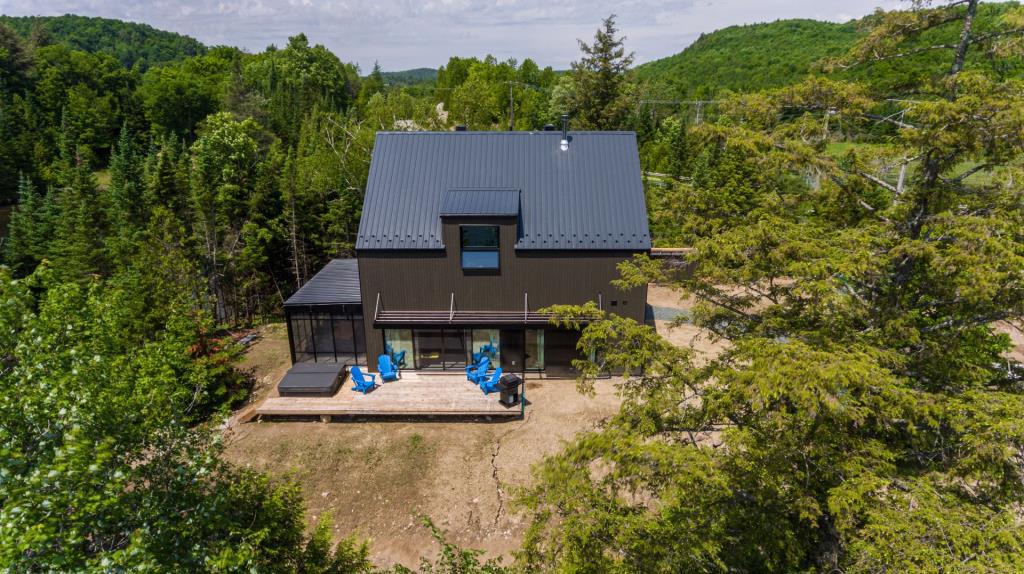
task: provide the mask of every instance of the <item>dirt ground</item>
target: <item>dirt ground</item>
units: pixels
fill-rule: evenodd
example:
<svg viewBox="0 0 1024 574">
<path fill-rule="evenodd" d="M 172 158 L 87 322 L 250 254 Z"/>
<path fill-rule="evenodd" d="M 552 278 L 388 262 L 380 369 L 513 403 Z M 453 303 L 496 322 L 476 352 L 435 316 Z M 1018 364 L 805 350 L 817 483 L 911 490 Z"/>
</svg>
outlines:
<svg viewBox="0 0 1024 574">
<path fill-rule="evenodd" d="M 415 568 L 421 556 L 432 556 L 438 548 L 417 517 L 428 516 L 458 545 L 485 550 L 489 557 L 507 556 L 520 545 L 526 522 L 507 507 L 513 489 L 529 484 L 532 467 L 581 432 L 592 431 L 619 409 L 614 379 L 597 381 L 594 397 L 578 394 L 574 380 L 527 380 L 526 395 L 531 404 L 526 420 L 500 421 L 436 421 L 268 422 L 231 424 L 226 432 L 227 458 L 235 463 L 278 476 L 292 476 L 302 487 L 309 509 L 307 520 L 311 527 L 325 511 L 332 515 L 338 537 L 353 535 L 370 540 L 373 560 L 383 567 L 398 563 Z M 277 393 L 274 387 L 290 366 L 286 329 L 282 323 L 262 326 L 239 367 L 253 371 L 256 381 L 253 403 Z M 669 330 L 667 321 L 657 321 L 657 327 L 669 340 L 712 352 L 716 347 L 688 325 Z M 651 288 L 651 305 L 682 309 L 686 306 L 666 288 Z"/>
<path fill-rule="evenodd" d="M 331 512 L 339 537 L 352 534 L 370 539 L 373 559 L 382 566 L 400 563 L 410 567 L 418 565 L 419 556 L 432 556 L 437 547 L 416 518 L 429 515 L 456 544 L 486 550 L 490 556 L 503 555 L 518 547 L 525 525 L 521 518 L 509 512 L 507 505 L 511 488 L 527 484 L 532 465 L 560 449 L 563 443 L 582 431 L 591 430 L 617 411 L 618 401 L 612 380 L 599 381 L 594 398 L 577 394 L 573 380 L 548 380 L 527 381 L 526 395 L 532 404 L 525 420 L 466 422 L 419 421 L 301 422 L 266 422 L 241 424 L 229 430 L 227 456 L 232 462 L 279 476 L 292 476 L 302 486 L 309 508 L 308 522 L 312 525 L 323 512 Z M 277 343 L 268 336 L 256 345 Z"/>
<path fill-rule="evenodd" d="M 679 325 L 672 327 L 671 321 L 661 320 L 656 320 L 655 325 L 658 332 L 668 341 L 678 347 L 688 347 L 694 349 L 697 353 L 695 360 L 698 364 L 707 359 L 715 356 L 728 345 L 725 341 L 712 339 L 709 333 L 689 323 Z M 671 308 L 685 310 L 691 309 L 693 303 L 692 299 L 681 298 L 680 294 L 667 287 L 656 285 L 648 285 L 648 304 L 654 307 Z"/>
<path fill-rule="evenodd" d="M 619 409 L 614 379 L 597 381 L 595 397 L 579 395 L 572 380 L 527 380 L 526 395 L 531 403 L 525 421 L 435 421 L 269 422 L 230 424 L 225 432 L 228 460 L 277 476 L 294 478 L 302 486 L 309 511 L 306 519 L 311 527 L 324 512 L 332 515 L 338 538 L 351 535 L 370 540 L 372 557 L 381 567 L 398 563 L 415 568 L 421 556 L 433 556 L 438 549 L 417 518 L 428 515 L 457 545 L 484 550 L 489 557 L 507 556 L 519 546 L 526 526 L 524 519 L 507 508 L 512 489 L 529 484 L 532 467 L 581 432 L 592 431 Z M 276 393 L 275 386 L 290 366 L 285 325 L 273 324 L 260 328 L 240 367 L 252 370 L 257 380 L 253 402 Z M 713 357 L 725 344 L 710 340 L 705 333 L 687 323 L 670 329 L 668 320 L 655 322 L 659 333 L 675 344 L 694 348 L 700 356 Z M 692 304 L 665 287 L 651 286 L 647 303 L 657 307 L 686 310 Z M 1003 323 L 997 327 L 1011 335 L 1016 346 L 1014 355 L 1024 359 L 1024 332 Z"/>
</svg>

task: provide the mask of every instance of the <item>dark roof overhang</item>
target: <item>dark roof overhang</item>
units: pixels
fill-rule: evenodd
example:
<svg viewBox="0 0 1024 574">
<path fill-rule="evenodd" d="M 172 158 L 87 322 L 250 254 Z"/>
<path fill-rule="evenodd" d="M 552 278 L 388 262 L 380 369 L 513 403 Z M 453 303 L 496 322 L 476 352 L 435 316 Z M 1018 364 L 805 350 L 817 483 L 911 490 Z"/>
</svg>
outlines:
<svg viewBox="0 0 1024 574">
<path fill-rule="evenodd" d="M 331 261 L 305 284 L 283 304 L 287 307 L 299 307 L 354 304 L 361 304 L 361 298 L 359 284 L 358 264 L 356 259 L 336 259 Z"/>
<path fill-rule="evenodd" d="M 439 217 L 517 217 L 520 211 L 520 191 L 513 189 L 454 189 L 443 192 Z"/>
</svg>

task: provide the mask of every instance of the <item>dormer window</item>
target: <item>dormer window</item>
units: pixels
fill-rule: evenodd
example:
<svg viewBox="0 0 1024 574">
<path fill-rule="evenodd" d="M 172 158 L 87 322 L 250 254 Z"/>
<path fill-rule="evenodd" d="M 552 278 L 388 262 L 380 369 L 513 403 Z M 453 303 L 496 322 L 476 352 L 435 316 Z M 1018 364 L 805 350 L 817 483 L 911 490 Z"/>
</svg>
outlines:
<svg viewBox="0 0 1024 574">
<path fill-rule="evenodd" d="M 464 225 L 460 227 L 461 245 L 461 262 L 463 270 L 499 270 L 499 227 L 495 225 Z"/>
</svg>

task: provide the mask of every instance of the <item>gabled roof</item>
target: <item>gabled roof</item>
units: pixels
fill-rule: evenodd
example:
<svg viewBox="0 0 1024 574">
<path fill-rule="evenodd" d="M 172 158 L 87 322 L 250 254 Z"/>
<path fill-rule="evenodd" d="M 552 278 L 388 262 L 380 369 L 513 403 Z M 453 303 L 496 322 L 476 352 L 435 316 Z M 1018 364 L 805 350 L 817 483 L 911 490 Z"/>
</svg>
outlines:
<svg viewBox="0 0 1024 574">
<path fill-rule="evenodd" d="M 285 302 L 284 307 L 326 305 L 357 304 L 361 302 L 358 268 L 356 259 L 336 259 L 331 261 L 315 275 Z"/>
<path fill-rule="evenodd" d="M 496 216 L 513 217 L 519 214 L 519 190 L 448 190 L 443 193 L 439 216 L 443 217 L 454 216 Z"/>
<path fill-rule="evenodd" d="M 517 249 L 598 250 L 647 250 L 651 247 L 636 138 L 633 132 L 570 132 L 569 150 L 560 150 L 561 132 L 382 132 L 377 134 L 356 248 L 360 250 L 387 249 L 443 249 L 440 218 L 445 209 L 468 210 L 462 199 L 447 195 L 453 190 L 519 190 L 520 225 Z M 458 208 L 445 201 L 460 203 Z"/>
</svg>

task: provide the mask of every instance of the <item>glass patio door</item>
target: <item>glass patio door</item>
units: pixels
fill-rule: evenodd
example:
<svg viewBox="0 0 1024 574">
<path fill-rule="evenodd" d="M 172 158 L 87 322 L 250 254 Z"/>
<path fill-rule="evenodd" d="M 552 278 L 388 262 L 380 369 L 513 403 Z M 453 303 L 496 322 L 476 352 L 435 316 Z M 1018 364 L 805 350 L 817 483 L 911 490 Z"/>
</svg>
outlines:
<svg viewBox="0 0 1024 574">
<path fill-rule="evenodd" d="M 418 369 L 442 369 L 444 364 L 443 356 L 444 348 L 443 331 L 439 329 L 415 329 L 414 335 L 416 354 L 416 365 Z"/>
<path fill-rule="evenodd" d="M 464 368 L 467 364 L 467 333 L 459 329 L 414 329 L 413 334 L 416 359 L 416 368 L 421 369 L 455 370 Z"/>
<path fill-rule="evenodd" d="M 525 355 L 524 360 L 526 369 L 531 370 L 544 370 L 545 366 L 544 353 L 544 329 L 527 329 L 525 333 Z"/>
</svg>

